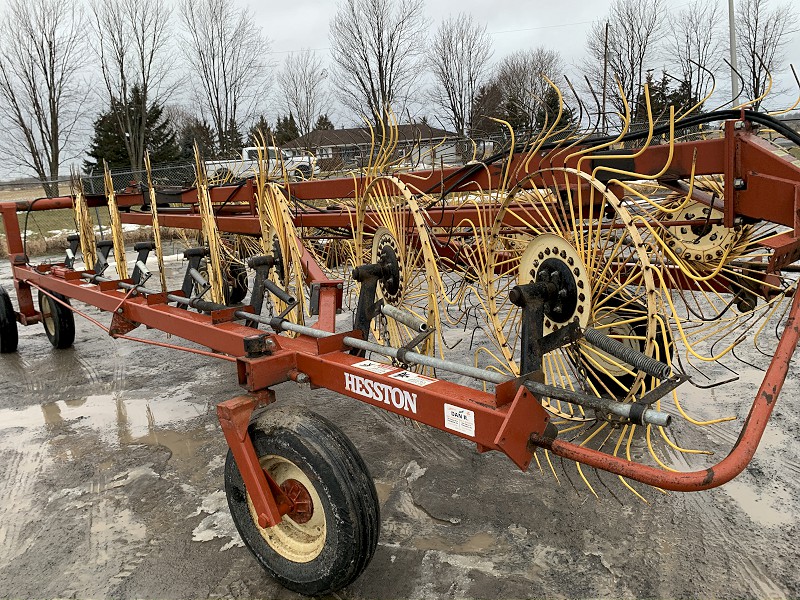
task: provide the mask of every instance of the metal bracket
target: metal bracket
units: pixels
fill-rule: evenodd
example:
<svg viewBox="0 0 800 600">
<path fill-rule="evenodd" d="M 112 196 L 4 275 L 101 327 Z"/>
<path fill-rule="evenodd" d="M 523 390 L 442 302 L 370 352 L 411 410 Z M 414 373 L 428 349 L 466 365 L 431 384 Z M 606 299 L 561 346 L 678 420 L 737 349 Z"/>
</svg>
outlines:
<svg viewBox="0 0 800 600">
<path fill-rule="evenodd" d="M 94 267 L 94 270 L 97 275 L 103 274 L 108 266 L 108 257 L 110 252 L 113 247 L 113 241 L 109 240 L 102 240 L 96 243 L 97 255 L 97 260 Z"/>
<path fill-rule="evenodd" d="M 184 257 L 188 259 L 188 263 L 181 290 L 186 298 L 191 298 L 194 285 L 194 279 L 191 273 L 192 270 L 198 272 L 202 259 L 208 255 L 208 248 L 205 247 L 187 249 L 184 253 Z"/>
<path fill-rule="evenodd" d="M 70 234 L 67 238 L 68 243 L 69 241 L 69 246 L 66 252 L 65 266 L 70 269 L 72 269 L 74 265 L 75 258 L 80 244 L 80 234 Z"/>
<path fill-rule="evenodd" d="M 137 285 L 142 285 L 150 275 L 150 272 L 142 268 L 146 263 L 149 256 L 149 253 L 155 249 L 155 243 L 150 241 L 136 243 L 134 246 L 134 250 L 138 252 L 138 254 L 135 267 L 132 274 L 133 283 Z"/>
</svg>

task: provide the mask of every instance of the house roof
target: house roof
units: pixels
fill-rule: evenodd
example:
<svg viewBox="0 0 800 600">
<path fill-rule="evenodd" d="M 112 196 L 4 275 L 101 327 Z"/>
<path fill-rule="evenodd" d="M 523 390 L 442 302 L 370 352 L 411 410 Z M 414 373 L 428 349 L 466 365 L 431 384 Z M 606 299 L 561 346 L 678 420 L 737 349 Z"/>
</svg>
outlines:
<svg viewBox="0 0 800 600">
<path fill-rule="evenodd" d="M 350 128 L 351 129 L 316 130 L 289 142 L 282 147 L 287 149 L 304 148 L 334 147 L 368 145 L 372 142 L 369 128 Z M 406 124 L 398 126 L 398 136 L 400 141 L 412 142 L 416 140 L 439 140 L 445 138 L 457 138 L 458 134 L 423 124 Z"/>
</svg>

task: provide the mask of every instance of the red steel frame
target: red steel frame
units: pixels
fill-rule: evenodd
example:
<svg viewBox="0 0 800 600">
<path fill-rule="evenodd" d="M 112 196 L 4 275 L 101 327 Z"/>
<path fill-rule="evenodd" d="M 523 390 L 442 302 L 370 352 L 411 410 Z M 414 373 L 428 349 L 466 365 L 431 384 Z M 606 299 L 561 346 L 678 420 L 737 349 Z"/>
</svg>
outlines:
<svg viewBox="0 0 800 600">
<path fill-rule="evenodd" d="M 224 354 L 208 354 L 236 361 L 239 382 L 250 394 L 218 404 L 218 418 L 255 507 L 260 526 L 275 525 L 292 507 L 292 502 L 260 466 L 247 429 L 254 408 L 275 399 L 270 387 L 288 380 L 304 381 L 399 414 L 475 442 L 480 451 L 496 450 L 504 453 L 523 470 L 527 468 L 537 447 L 547 448 L 554 454 L 664 489 L 683 491 L 705 490 L 728 482 L 745 468 L 755 452 L 775 404 L 800 335 L 800 295 L 795 294 L 783 334 L 737 442 L 728 456 L 712 468 L 693 472 L 670 472 L 630 461 L 545 435 L 549 417 L 538 401 L 518 380 L 497 386 L 494 395 L 438 379 L 423 387 L 392 377 L 402 369 L 377 375 L 354 366 L 363 359 L 349 354 L 342 337 L 361 337 L 359 332 L 347 332 L 320 339 L 301 335 L 292 339 L 237 324 L 232 309 L 203 314 L 168 305 L 164 294 L 136 295 L 119 291 L 117 282 L 87 283 L 80 272 L 57 265 L 30 266 L 24 253 L 17 212 L 72 207 L 71 197 L 1 205 L 19 306 L 18 321 L 25 325 L 41 320 L 32 300 L 32 289 L 55 292 L 114 314 L 109 334 L 127 339 L 126 332 L 142 323 Z M 737 129 L 728 121 L 723 139 L 675 144 L 666 180 L 676 180 L 694 174 L 724 173 L 726 183 L 741 178 L 745 185 L 726 185 L 725 223 L 730 226 L 740 216 L 767 220 L 793 228 L 790 232 L 773 241 L 773 271 L 800 258 L 800 161 L 787 160 L 745 128 Z M 314 327 L 334 333 L 336 312 L 342 307 L 338 282 L 329 279 L 305 250 L 302 263 L 308 285 L 320 284 L 319 319 Z M 237 188 L 212 188 L 213 200 L 248 200 L 248 215 L 224 211 L 216 220 L 221 231 L 257 235 L 260 231 L 252 201 L 254 190 L 250 181 Z M 292 195 L 307 200 L 349 197 L 367 182 L 346 178 L 293 184 Z M 350 227 L 350 216 L 345 210 L 299 213 L 294 221 L 301 227 Z M 661 172 L 668 157 L 668 146 L 653 146 L 634 158 L 630 170 L 645 174 Z M 188 191 L 184 196 L 187 207 L 183 214 L 165 213 L 160 216 L 161 225 L 197 229 L 200 223 Z M 474 435 L 449 428 L 445 422 L 445 404 L 474 413 Z M 515 156 L 511 162 L 517 168 L 514 180 L 554 163 L 550 156 L 545 166 L 527 157 Z M 453 169 L 399 177 L 421 188 L 421 182 L 440 182 L 457 171 Z M 437 226 L 452 227 L 470 215 L 467 211 L 445 208 L 437 212 Z M 489 168 L 463 183 L 458 191 L 489 188 L 493 172 Z M 247 355 L 246 339 L 261 336 L 265 354 Z M 142 204 L 141 193 L 117 195 L 121 207 Z M 151 224 L 148 214 L 122 213 L 123 222 Z M 366 384 L 353 383 L 356 377 L 369 379 L 373 390 L 381 384 L 385 398 L 366 393 Z M 390 403 L 390 399 L 414 397 L 415 413 L 408 402 Z M 591 159 L 581 166 L 592 169 Z M 528 185 L 544 183 L 534 178 Z M 768 196 L 769 204 L 758 201 Z"/>
</svg>

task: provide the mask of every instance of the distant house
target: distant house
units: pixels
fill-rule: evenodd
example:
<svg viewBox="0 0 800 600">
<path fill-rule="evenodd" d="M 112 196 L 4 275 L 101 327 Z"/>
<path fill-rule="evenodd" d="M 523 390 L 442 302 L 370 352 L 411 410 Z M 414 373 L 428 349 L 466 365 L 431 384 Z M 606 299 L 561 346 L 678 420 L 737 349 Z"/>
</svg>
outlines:
<svg viewBox="0 0 800 600">
<path fill-rule="evenodd" d="M 368 165 L 370 150 L 373 145 L 370 130 L 366 128 L 351 128 L 349 129 L 315 130 L 284 145 L 283 149 L 297 155 L 312 153 L 316 158 L 322 170 L 334 170 L 340 168 L 355 168 Z M 398 142 L 392 159 L 403 166 L 418 167 L 442 163 L 451 164 L 462 161 L 464 141 L 459 138 L 458 134 L 423 124 L 398 125 Z"/>
</svg>

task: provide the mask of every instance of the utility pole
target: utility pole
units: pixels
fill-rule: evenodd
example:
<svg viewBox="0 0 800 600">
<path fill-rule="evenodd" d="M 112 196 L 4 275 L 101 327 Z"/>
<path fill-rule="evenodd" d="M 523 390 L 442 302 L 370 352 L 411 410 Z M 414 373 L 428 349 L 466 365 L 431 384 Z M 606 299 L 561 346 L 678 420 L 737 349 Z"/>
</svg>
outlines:
<svg viewBox="0 0 800 600">
<path fill-rule="evenodd" d="M 732 101 L 735 105 L 736 99 L 739 95 L 739 79 L 737 73 L 736 35 L 735 29 L 734 6 L 734 0 L 729 0 L 729 27 L 730 61 L 731 69 Z"/>
<path fill-rule="evenodd" d="M 607 73 L 608 61 L 608 42 L 609 24 L 607 21 L 605 25 L 604 46 L 604 55 L 603 75 L 602 86 L 602 108 L 603 130 L 603 134 L 607 134 L 606 107 Z"/>
</svg>

